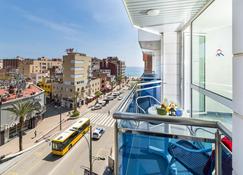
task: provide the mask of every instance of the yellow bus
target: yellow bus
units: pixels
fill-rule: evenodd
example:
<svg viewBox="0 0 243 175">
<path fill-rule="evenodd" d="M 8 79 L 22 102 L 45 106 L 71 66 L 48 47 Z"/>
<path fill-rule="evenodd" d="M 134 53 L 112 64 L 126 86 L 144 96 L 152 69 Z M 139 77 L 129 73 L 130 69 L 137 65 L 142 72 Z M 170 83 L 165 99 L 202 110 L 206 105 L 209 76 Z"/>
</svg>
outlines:
<svg viewBox="0 0 243 175">
<path fill-rule="evenodd" d="M 63 156 L 65 154 L 89 131 L 90 123 L 90 119 L 86 118 L 82 118 L 66 130 L 59 135 L 54 139 L 52 141 L 52 154 Z"/>
</svg>

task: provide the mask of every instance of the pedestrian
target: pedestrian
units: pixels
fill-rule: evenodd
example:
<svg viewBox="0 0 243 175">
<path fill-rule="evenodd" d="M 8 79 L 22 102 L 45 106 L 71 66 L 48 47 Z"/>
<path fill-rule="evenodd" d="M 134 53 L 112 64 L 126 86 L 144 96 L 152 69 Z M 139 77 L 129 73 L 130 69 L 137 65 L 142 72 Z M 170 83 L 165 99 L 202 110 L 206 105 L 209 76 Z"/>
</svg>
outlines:
<svg viewBox="0 0 243 175">
<path fill-rule="evenodd" d="M 110 109 L 108 112 L 108 115 L 110 115 Z"/>
<path fill-rule="evenodd" d="M 36 139 L 37 136 L 37 131 L 35 129 L 34 133 Z"/>
</svg>

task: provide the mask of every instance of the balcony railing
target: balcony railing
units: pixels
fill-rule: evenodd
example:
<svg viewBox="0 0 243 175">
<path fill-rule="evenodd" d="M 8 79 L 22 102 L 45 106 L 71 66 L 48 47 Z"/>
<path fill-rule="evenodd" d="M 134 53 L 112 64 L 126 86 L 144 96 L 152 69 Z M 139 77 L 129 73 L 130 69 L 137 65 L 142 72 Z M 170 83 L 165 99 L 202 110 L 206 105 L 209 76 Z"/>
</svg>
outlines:
<svg viewBox="0 0 243 175">
<path fill-rule="evenodd" d="M 161 100 L 161 87 L 162 81 L 158 80 L 154 81 L 140 83 L 133 87 L 133 88 L 126 101 L 126 104 L 123 106 L 125 107 L 124 111 L 128 112 L 139 113 L 147 113 L 148 108 L 156 104 L 160 104 Z"/>
<path fill-rule="evenodd" d="M 113 118 L 116 119 L 115 128 L 115 173 L 118 175 L 124 175 L 131 174 L 135 175 L 148 174 L 182 175 L 193 174 L 213 174 L 220 175 L 231 174 L 232 170 L 232 153 L 228 143 L 232 141 L 231 133 L 222 123 L 215 121 L 208 121 L 190 118 L 153 115 L 148 114 L 135 105 L 135 111 L 130 110 L 131 106 L 134 102 L 138 86 L 135 86 L 130 93 L 119 107 L 117 112 L 113 114 Z"/>
</svg>

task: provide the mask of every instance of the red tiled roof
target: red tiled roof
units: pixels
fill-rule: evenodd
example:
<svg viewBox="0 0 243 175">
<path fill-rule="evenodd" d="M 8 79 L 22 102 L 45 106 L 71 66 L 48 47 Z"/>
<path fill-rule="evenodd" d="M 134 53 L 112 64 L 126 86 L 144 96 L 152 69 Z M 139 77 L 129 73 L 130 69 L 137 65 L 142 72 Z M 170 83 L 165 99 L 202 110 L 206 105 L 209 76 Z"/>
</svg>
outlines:
<svg viewBox="0 0 243 175">
<path fill-rule="evenodd" d="M 34 85 L 30 85 L 29 87 L 23 90 L 21 94 L 23 95 L 19 97 L 17 98 L 20 98 L 27 97 L 33 95 L 42 91 L 41 89 Z M 6 99 L 2 101 L 5 102 L 12 100 L 17 99 L 16 94 L 9 94 L 9 96 L 5 98 Z M 0 89 L 0 95 L 3 95 L 8 93 L 8 91 L 4 89 Z"/>
</svg>

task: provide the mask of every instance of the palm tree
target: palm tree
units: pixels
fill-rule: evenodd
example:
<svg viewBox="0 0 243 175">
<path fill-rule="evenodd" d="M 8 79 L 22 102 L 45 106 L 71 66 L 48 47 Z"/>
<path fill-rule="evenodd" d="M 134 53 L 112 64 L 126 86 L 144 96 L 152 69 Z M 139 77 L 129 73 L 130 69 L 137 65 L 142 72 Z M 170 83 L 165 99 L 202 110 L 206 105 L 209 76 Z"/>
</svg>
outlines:
<svg viewBox="0 0 243 175">
<path fill-rule="evenodd" d="M 116 82 L 118 83 L 119 87 L 120 90 L 120 85 L 122 80 L 122 76 L 120 75 L 119 74 L 116 78 Z"/>
<path fill-rule="evenodd" d="M 16 104 L 12 104 L 12 107 L 4 109 L 3 110 L 9 111 L 16 115 L 19 120 L 19 129 L 18 133 L 19 139 L 19 151 L 21 151 L 23 150 L 22 135 L 23 135 L 22 130 L 24 123 L 25 120 L 28 114 L 32 113 L 34 111 L 38 111 L 40 109 L 40 105 L 39 107 L 36 102 L 26 101 L 28 102 L 19 102 Z"/>
</svg>

